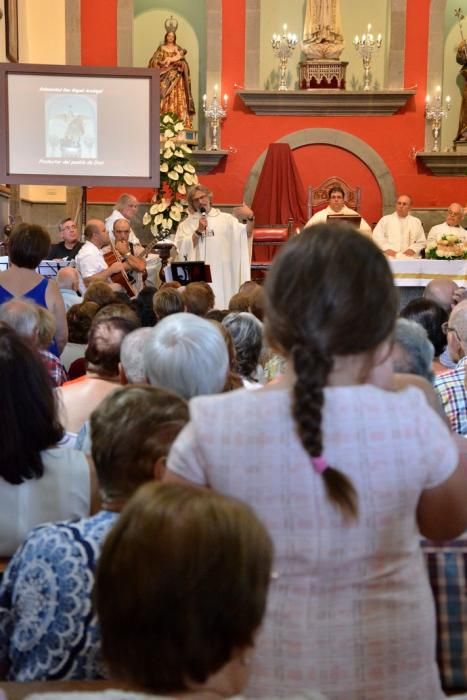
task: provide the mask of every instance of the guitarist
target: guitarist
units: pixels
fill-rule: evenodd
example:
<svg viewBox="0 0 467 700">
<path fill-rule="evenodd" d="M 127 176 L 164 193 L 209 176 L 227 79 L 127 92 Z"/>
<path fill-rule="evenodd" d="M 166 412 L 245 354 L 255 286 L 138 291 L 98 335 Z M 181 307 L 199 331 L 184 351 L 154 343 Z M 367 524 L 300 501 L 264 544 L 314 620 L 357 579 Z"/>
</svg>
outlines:
<svg viewBox="0 0 467 700">
<path fill-rule="evenodd" d="M 146 263 L 140 256 L 144 248 L 138 243 L 136 244 L 129 241 L 131 229 L 127 219 L 123 218 L 114 221 L 113 226 L 114 246 L 121 259 L 125 264 L 125 268 L 130 279 L 134 283 L 135 287 L 138 292 L 143 288 L 143 276 L 146 271 Z"/>
<path fill-rule="evenodd" d="M 86 287 L 92 282 L 97 281 L 102 281 L 111 282 L 111 275 L 125 271 L 127 264 L 118 260 L 114 262 L 109 266 L 105 261 L 102 249 L 110 244 L 109 236 L 104 226 L 104 222 L 98 219 L 90 219 L 85 228 L 84 233 L 85 242 L 75 258 L 76 262 L 76 266 L 81 276 Z"/>
</svg>

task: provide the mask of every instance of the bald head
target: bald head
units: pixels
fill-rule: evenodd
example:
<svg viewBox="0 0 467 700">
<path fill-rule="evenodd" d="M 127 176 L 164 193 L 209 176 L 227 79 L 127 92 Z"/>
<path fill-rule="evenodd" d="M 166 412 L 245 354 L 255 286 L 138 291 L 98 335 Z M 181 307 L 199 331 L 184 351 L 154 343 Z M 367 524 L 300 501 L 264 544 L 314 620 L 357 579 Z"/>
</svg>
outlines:
<svg viewBox="0 0 467 700">
<path fill-rule="evenodd" d="M 435 302 L 449 313 L 452 305 L 454 292 L 458 289 L 458 285 L 453 280 L 443 279 L 439 279 L 437 280 L 431 280 L 425 288 L 423 296 L 428 299 Z"/>
<path fill-rule="evenodd" d="M 71 267 L 66 267 L 59 269 L 56 279 L 58 285 L 60 289 L 66 289 L 76 291 L 79 289 L 79 277 L 78 273 L 76 269 Z"/>
<path fill-rule="evenodd" d="M 84 231 L 84 236 L 86 240 L 91 242 L 95 244 L 99 249 L 109 244 L 109 237 L 107 232 L 103 221 L 99 219 L 90 219 L 87 224 Z"/>
<path fill-rule="evenodd" d="M 446 223 L 450 226 L 454 227 L 459 226 L 464 216 L 464 210 L 461 204 L 454 202 L 449 205 L 447 212 L 446 219 Z"/>
<path fill-rule="evenodd" d="M 408 195 L 402 194 L 398 196 L 396 203 L 396 212 L 399 217 L 404 218 L 408 216 L 412 203 L 412 198 Z"/>
</svg>

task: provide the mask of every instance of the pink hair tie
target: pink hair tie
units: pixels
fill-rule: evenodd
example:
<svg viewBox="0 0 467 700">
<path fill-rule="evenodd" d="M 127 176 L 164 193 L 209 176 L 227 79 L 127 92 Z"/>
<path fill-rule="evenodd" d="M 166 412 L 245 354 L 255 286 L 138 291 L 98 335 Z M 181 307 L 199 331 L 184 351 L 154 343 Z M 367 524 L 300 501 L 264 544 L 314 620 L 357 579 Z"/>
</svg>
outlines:
<svg viewBox="0 0 467 700">
<path fill-rule="evenodd" d="M 318 457 L 312 457 L 311 460 L 313 466 L 315 470 L 318 474 L 322 474 L 326 469 L 328 465 L 327 461 L 321 456 L 316 456 Z"/>
</svg>

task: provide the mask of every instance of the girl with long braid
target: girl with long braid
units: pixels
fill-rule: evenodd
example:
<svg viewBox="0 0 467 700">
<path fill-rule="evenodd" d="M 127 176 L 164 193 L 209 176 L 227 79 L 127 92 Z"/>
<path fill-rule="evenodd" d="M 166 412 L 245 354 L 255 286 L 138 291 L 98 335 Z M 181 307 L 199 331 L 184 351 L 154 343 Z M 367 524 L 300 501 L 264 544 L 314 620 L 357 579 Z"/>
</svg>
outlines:
<svg viewBox="0 0 467 700">
<path fill-rule="evenodd" d="M 257 640 L 248 695 L 255 697 L 285 696 L 317 689 L 333 700 L 439 700 L 443 697 L 435 661 L 435 620 L 433 603 L 419 542 L 421 534 L 430 539 L 450 539 L 467 529 L 467 478 L 455 444 L 445 424 L 427 404 L 424 395 L 413 387 L 400 392 L 385 390 L 391 374 L 390 355 L 398 302 L 391 271 L 385 256 L 371 240 L 349 227 L 325 224 L 312 227 L 290 241 L 277 256 L 266 281 L 266 326 L 269 345 L 289 361 L 283 381 L 253 392 L 243 391 L 194 399 L 190 405 L 191 421 L 175 442 L 168 460 L 167 479 L 211 488 L 248 502 L 268 527 L 274 541 L 275 559 L 266 620 Z"/>
</svg>

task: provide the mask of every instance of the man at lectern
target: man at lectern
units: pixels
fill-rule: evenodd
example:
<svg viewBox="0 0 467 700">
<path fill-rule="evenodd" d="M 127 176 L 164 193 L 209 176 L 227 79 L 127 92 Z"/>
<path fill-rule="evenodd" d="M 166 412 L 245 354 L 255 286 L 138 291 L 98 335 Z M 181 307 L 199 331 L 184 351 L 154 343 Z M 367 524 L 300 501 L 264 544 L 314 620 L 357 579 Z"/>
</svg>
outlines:
<svg viewBox="0 0 467 700">
<path fill-rule="evenodd" d="M 315 213 L 307 223 L 305 227 L 308 227 L 320 223 L 326 223 L 328 216 L 339 215 L 346 216 L 359 215 L 358 212 L 348 207 L 345 203 L 345 195 L 344 191 L 338 184 L 330 188 L 328 195 L 329 202 L 327 207 Z M 364 233 L 371 236 L 371 228 L 362 216 L 359 225 L 359 230 Z"/>
<path fill-rule="evenodd" d="M 188 190 L 187 197 L 191 213 L 178 227 L 174 242 L 178 252 L 178 261 L 203 261 L 210 265 L 212 284 L 215 295 L 217 308 L 227 308 L 229 300 L 243 282 L 250 279 L 250 261 L 248 241 L 253 232 L 254 218 L 252 210 L 244 203 L 234 210 L 236 217 L 211 206 L 212 194 L 207 187 L 198 184 Z"/>
</svg>

